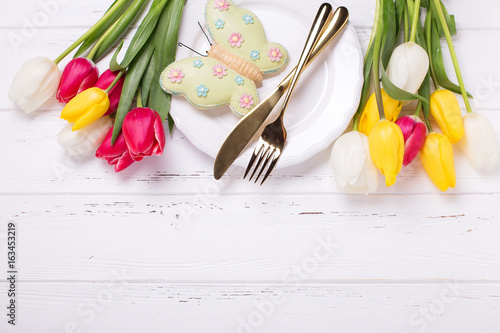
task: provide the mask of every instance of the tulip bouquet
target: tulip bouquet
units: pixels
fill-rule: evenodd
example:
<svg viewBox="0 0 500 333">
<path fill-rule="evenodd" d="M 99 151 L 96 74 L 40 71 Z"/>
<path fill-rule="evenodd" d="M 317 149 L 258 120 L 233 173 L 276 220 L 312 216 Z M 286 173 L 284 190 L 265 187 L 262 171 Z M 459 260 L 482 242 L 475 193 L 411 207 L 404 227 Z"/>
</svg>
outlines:
<svg viewBox="0 0 500 333">
<path fill-rule="evenodd" d="M 109 68 L 100 75 L 96 63 L 103 58 L 118 41 L 143 10 L 148 0 L 115 0 L 100 20 L 58 57 L 54 60 L 44 57 L 37 57 L 26 62 L 15 76 L 7 96 L 26 112 L 33 112 L 49 99 L 55 96 L 59 102 L 65 104 L 61 113 L 61 118 L 68 121 L 68 125 L 63 128 L 58 137 L 59 144 L 73 157 L 81 157 L 95 152 L 96 157 L 106 160 L 118 172 L 149 155 L 161 155 L 165 144 L 165 133 L 163 122 L 168 118 L 170 131 L 174 121 L 168 116 L 171 96 L 165 93 L 157 83 L 162 70 L 174 60 L 177 43 L 177 36 L 185 0 L 153 0 L 147 13 L 134 35 L 121 63 L 116 60 L 124 42 L 122 41 L 111 60 Z M 73 59 L 67 64 L 61 75 L 57 65 L 77 48 Z M 135 99 L 138 108 L 131 108 Z"/>
<path fill-rule="evenodd" d="M 376 0 L 376 11 L 373 29 L 364 64 L 364 81 L 359 108 L 353 119 L 353 131 L 343 135 L 334 144 L 331 156 L 331 165 L 339 188 L 348 192 L 366 194 L 375 192 L 377 188 L 378 170 L 385 176 L 386 187 L 392 186 L 403 166 L 409 165 L 419 153 L 425 170 L 434 184 L 442 191 L 455 187 L 456 181 L 452 144 L 459 143 L 472 165 L 479 169 L 496 165 L 500 156 L 498 140 L 490 123 L 485 117 L 472 111 L 469 100 L 472 96 L 466 91 L 452 41 L 452 35 L 456 34 L 455 17 L 449 14 L 441 0 Z M 445 70 L 440 41 L 443 36 L 446 40 L 459 84 L 452 83 Z M 399 117 L 402 107 L 414 99 L 418 103 L 413 115 Z M 467 112 L 463 118 L 456 94 L 462 94 Z M 435 132 L 430 121 L 431 116 L 438 125 L 440 132 Z M 404 43 L 396 46 L 402 38 Z M 423 27 L 420 21 L 425 16 Z M 432 83 L 435 91 L 431 93 Z M 419 117 L 422 112 L 424 121 Z"/>
</svg>

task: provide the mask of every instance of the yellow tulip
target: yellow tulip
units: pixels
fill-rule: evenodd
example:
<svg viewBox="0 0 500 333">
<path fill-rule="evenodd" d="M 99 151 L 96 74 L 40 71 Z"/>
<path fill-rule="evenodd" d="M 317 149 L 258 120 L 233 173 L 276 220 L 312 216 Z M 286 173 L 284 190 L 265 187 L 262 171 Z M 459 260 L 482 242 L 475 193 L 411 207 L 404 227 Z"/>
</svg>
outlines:
<svg viewBox="0 0 500 333">
<path fill-rule="evenodd" d="M 454 188 L 456 184 L 456 179 L 452 144 L 446 136 L 440 133 L 433 132 L 428 135 L 420 152 L 420 158 L 427 173 L 433 182 L 441 191 L 445 191 L 450 187 Z"/>
<path fill-rule="evenodd" d="M 366 104 L 360 117 L 359 124 L 359 131 L 364 134 L 368 135 L 375 124 L 377 124 L 380 120 L 380 116 L 376 99 L 375 93 L 373 93 Z M 385 116 L 389 121 L 394 122 L 397 120 L 402 108 L 403 103 L 399 101 L 392 99 L 382 88 L 382 100 L 384 108 L 384 112 Z"/>
<path fill-rule="evenodd" d="M 437 90 L 431 95 L 430 102 L 430 111 L 442 131 L 452 143 L 456 143 L 461 139 L 464 134 L 464 128 L 459 103 L 454 93 L 448 90 Z"/>
<path fill-rule="evenodd" d="M 398 125 L 387 120 L 383 119 L 373 127 L 369 135 L 369 147 L 371 156 L 374 163 L 385 177 L 387 187 L 392 186 L 396 181 L 396 177 L 401 170 L 404 154 L 404 137 L 402 132 Z"/>
<path fill-rule="evenodd" d="M 103 90 L 97 87 L 93 87 L 82 92 L 69 101 L 69 102 L 63 109 L 61 113 L 61 118 L 68 121 L 70 123 L 74 123 L 73 131 L 78 130 L 90 124 L 104 115 L 109 108 L 110 104 L 108 94 Z"/>
</svg>

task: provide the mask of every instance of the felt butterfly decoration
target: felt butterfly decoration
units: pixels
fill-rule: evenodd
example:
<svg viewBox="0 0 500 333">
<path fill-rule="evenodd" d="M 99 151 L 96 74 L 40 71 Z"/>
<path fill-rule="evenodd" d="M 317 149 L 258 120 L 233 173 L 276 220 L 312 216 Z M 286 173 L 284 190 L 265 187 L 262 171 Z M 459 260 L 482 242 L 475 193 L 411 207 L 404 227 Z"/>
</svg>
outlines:
<svg viewBox="0 0 500 333">
<path fill-rule="evenodd" d="M 237 7 L 231 0 L 208 0 L 205 6 L 205 19 L 209 34 L 214 42 L 208 52 L 208 57 L 193 57 L 176 61 L 165 68 L 160 77 L 160 84 L 163 90 L 171 94 L 182 95 L 194 106 L 203 109 L 209 109 L 227 104 L 235 115 L 243 116 L 259 103 L 259 98 L 255 83 L 262 81 L 262 74 L 273 73 L 282 69 L 288 62 L 288 52 L 281 44 L 268 42 L 261 22 L 254 13 L 246 9 Z"/>
</svg>

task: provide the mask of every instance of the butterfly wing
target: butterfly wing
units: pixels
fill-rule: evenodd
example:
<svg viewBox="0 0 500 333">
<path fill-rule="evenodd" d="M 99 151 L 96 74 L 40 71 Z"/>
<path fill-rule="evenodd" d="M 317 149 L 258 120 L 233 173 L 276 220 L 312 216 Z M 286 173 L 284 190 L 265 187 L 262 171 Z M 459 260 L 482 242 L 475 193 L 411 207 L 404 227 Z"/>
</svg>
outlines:
<svg viewBox="0 0 500 333">
<path fill-rule="evenodd" d="M 256 65 L 264 74 L 278 71 L 284 67 L 288 61 L 289 56 L 287 51 L 281 44 L 268 42 L 265 33 L 263 25 L 257 16 L 249 10 L 237 7 L 232 0 L 208 0 L 205 9 L 205 21 L 209 32 L 215 43 L 234 54 Z"/>
<path fill-rule="evenodd" d="M 257 90 L 253 81 L 247 78 L 240 76 L 236 71 L 232 70 L 217 60 L 209 57 L 194 57 L 176 61 L 165 68 L 160 77 L 160 84 L 163 90 L 171 94 L 182 95 L 194 106 L 198 108 L 205 109 L 215 108 L 220 106 L 227 105 L 231 108 L 232 112 L 239 116 L 243 116 L 259 103 L 259 99 Z"/>
</svg>

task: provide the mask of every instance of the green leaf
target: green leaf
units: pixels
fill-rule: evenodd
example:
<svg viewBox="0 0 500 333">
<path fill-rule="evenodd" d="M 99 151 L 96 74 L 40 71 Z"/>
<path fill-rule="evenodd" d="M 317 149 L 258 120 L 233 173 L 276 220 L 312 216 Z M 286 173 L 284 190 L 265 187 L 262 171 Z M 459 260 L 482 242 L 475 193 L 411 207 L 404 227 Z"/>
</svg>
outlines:
<svg viewBox="0 0 500 333">
<path fill-rule="evenodd" d="M 449 14 L 444 5 L 441 1 L 440 1 L 445 17 L 450 33 L 453 37 L 457 33 L 455 20 L 454 16 Z M 437 10 L 433 1 L 431 1 L 431 9 L 434 19 L 435 17 L 436 23 L 439 23 L 438 17 Z M 439 33 L 439 38 L 443 37 L 444 33 L 440 24 L 437 24 L 437 28 Z"/>
<path fill-rule="evenodd" d="M 429 6 L 429 0 L 421 0 L 420 6 L 426 8 Z"/>
<path fill-rule="evenodd" d="M 155 54 L 154 52 L 150 59 L 148 66 L 146 69 L 145 73 L 143 75 L 141 82 L 141 93 L 143 100 L 143 105 L 147 105 L 148 104 L 149 96 L 153 82 L 153 80 L 155 72 Z"/>
<path fill-rule="evenodd" d="M 134 59 L 141 51 L 144 45 L 148 42 L 156 27 L 158 20 L 167 1 L 168 0 L 158 0 L 153 2 L 148 13 L 142 21 L 133 37 L 129 46 L 126 52 L 123 60 L 119 66 L 115 66 L 116 69 L 120 69 L 127 68 L 131 64 Z"/>
<path fill-rule="evenodd" d="M 82 55 L 104 34 L 123 13 L 125 11 L 132 1 L 133 0 L 125 1 L 121 1 L 115 0 L 113 4 L 107 10 L 103 17 L 107 15 L 108 16 L 101 25 L 96 28 L 94 32 L 87 37 L 80 47 L 75 53 L 74 58 L 80 57 Z"/>
<path fill-rule="evenodd" d="M 168 121 L 169 133 L 172 134 L 173 132 L 173 130 L 175 123 L 173 119 L 170 114 L 169 112 L 168 117 Z"/>
<path fill-rule="evenodd" d="M 436 79 L 439 85 L 444 88 L 454 92 L 461 95 L 461 91 L 459 86 L 451 81 L 448 77 L 445 69 L 441 46 L 437 28 L 435 20 L 431 24 L 431 39 L 430 58 Z M 473 96 L 467 93 L 469 97 Z"/>
<path fill-rule="evenodd" d="M 372 44 L 367 52 L 365 58 L 363 75 L 364 81 L 361 94 L 360 101 L 357 112 L 357 114 L 361 114 L 368 99 L 368 94 L 370 86 L 370 77 L 372 69 L 373 61 L 373 59 L 374 45 Z"/>
<path fill-rule="evenodd" d="M 136 18 L 144 6 L 147 0 L 135 0 L 131 6 L 127 10 L 119 19 L 105 34 L 102 41 L 98 41 L 101 43 L 98 47 L 98 49 L 93 58 L 97 62 L 103 57 L 122 35 L 129 27 Z"/>
<path fill-rule="evenodd" d="M 131 64 L 125 77 L 119 104 L 116 114 L 112 139 L 113 145 L 121 131 L 124 118 L 129 111 L 144 73 L 152 55 L 154 50 L 154 39 L 152 35 L 151 37 L 147 42 L 136 58 Z"/>
<path fill-rule="evenodd" d="M 430 72 L 429 70 L 419 90 L 419 94 L 423 97 L 427 99 L 427 101 L 430 101 L 430 93 L 431 87 L 430 76 Z M 430 103 L 428 102 L 422 102 L 422 106 L 424 115 L 425 122 L 428 128 L 429 132 L 433 129 L 430 123 Z"/>
<path fill-rule="evenodd" d="M 170 109 L 171 99 L 171 95 L 162 90 L 159 84 L 159 78 L 164 68 L 175 60 L 175 54 L 177 46 L 178 34 L 181 19 L 185 0 L 169 0 L 163 11 L 158 24 L 155 39 L 155 71 L 149 99 L 149 107 L 158 112 L 162 120 L 166 119 Z"/>
<path fill-rule="evenodd" d="M 397 22 L 396 11 L 395 6 L 393 0 L 382 0 L 382 10 L 383 30 L 383 34 L 381 60 L 383 66 L 386 67 L 390 59 L 392 53 L 397 42 L 397 38 L 399 33 L 399 23 Z"/>
<path fill-rule="evenodd" d="M 417 99 L 425 103 L 429 103 L 429 101 L 423 97 L 406 91 L 399 88 L 392 83 L 389 79 L 386 73 L 385 68 L 381 68 L 382 77 L 381 80 L 384 89 L 389 96 L 394 99 L 400 101 L 409 101 Z"/>
</svg>

